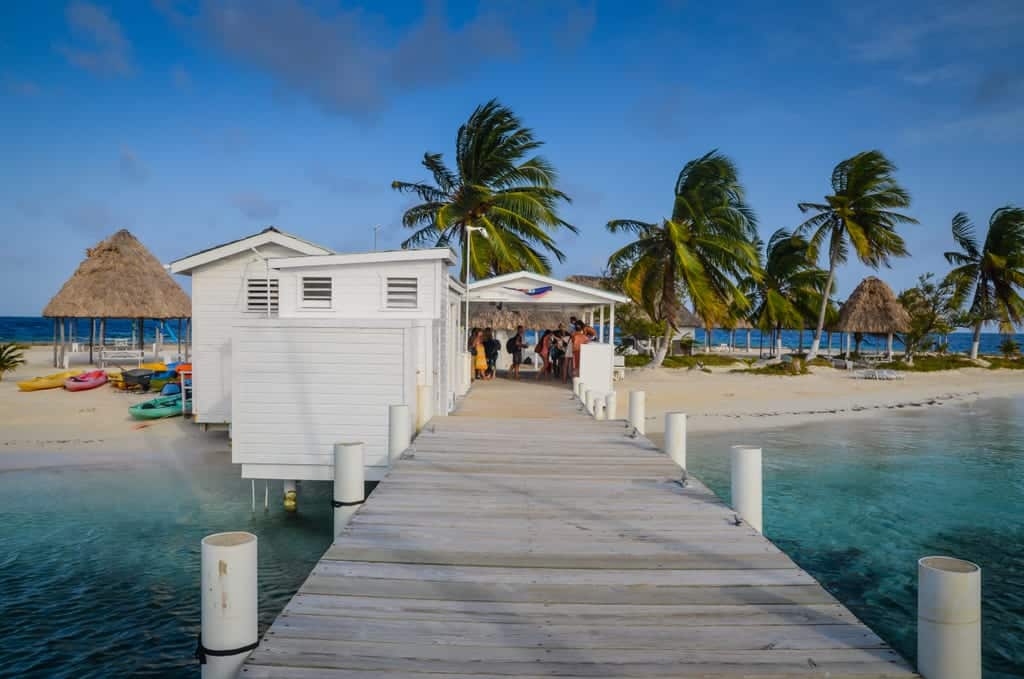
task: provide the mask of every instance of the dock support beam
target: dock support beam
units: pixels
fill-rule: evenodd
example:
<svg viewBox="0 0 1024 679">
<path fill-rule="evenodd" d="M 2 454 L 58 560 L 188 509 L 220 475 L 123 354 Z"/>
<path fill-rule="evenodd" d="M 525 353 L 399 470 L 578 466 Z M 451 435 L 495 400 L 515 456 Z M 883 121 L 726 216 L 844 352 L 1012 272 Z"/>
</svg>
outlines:
<svg viewBox="0 0 1024 679">
<path fill-rule="evenodd" d="M 645 425 L 645 391 L 635 390 L 630 392 L 629 403 L 629 415 L 628 424 L 638 436 L 642 436 L 646 434 Z"/>
<path fill-rule="evenodd" d="M 236 676 L 245 660 L 258 643 L 257 536 L 247 532 L 227 532 L 209 535 L 201 541 L 201 631 L 196 655 L 200 659 L 202 679 L 228 679 Z"/>
<path fill-rule="evenodd" d="M 398 460 L 403 452 L 411 445 L 411 418 L 408 405 L 403 404 L 389 405 L 388 436 L 388 452 L 389 466 L 393 466 Z"/>
<path fill-rule="evenodd" d="M 918 560 L 918 670 L 924 679 L 981 679 L 981 568 L 972 562 L 944 556 L 929 556 Z"/>
<path fill-rule="evenodd" d="M 610 420 L 617 420 L 617 397 L 615 391 L 610 391 L 605 398 L 605 419 Z"/>
<path fill-rule="evenodd" d="M 681 469 L 685 470 L 687 466 L 686 414 L 681 412 L 668 412 L 665 416 L 665 428 L 664 439 L 665 451 L 669 456 Z"/>
<path fill-rule="evenodd" d="M 762 452 L 761 448 L 738 445 L 731 448 L 731 492 L 733 508 L 739 516 L 758 532 L 763 533 L 762 467 Z"/>
<path fill-rule="evenodd" d="M 365 499 L 365 480 L 364 445 L 361 441 L 334 444 L 334 469 L 332 506 L 334 510 L 334 535 L 338 537 Z"/>
</svg>

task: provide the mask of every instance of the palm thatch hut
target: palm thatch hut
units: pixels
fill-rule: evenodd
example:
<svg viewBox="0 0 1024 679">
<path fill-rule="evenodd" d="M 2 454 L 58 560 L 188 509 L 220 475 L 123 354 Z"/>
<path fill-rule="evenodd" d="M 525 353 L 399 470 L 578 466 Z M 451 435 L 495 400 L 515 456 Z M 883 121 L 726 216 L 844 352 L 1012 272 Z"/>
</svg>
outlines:
<svg viewBox="0 0 1024 679">
<path fill-rule="evenodd" d="M 496 305 L 475 309 L 470 316 L 470 326 L 477 328 L 492 328 L 496 330 L 514 331 L 519 325 L 531 329 L 555 329 L 560 325 L 565 326 L 568 322 L 570 315 L 582 316 L 582 310 L 568 313 L 540 308 L 535 309 L 523 308 L 512 309 L 500 308 Z"/>
<path fill-rule="evenodd" d="M 846 351 L 850 353 L 850 333 L 882 335 L 887 336 L 887 354 L 891 358 L 893 352 L 892 343 L 894 334 L 908 331 L 910 326 L 910 317 L 890 287 L 878 278 L 871 276 L 864 279 L 855 289 L 845 303 L 841 307 L 836 329 L 847 334 Z"/>
<path fill-rule="evenodd" d="M 191 302 L 188 296 L 157 259 L 128 231 L 123 229 L 86 251 L 86 258 L 44 309 L 42 316 L 54 319 L 54 364 L 64 364 L 70 332 L 66 332 L 68 320 L 90 319 L 90 364 L 93 360 L 97 318 L 99 322 L 99 345 L 105 344 L 105 323 L 107 319 L 132 319 L 137 325 L 138 348 L 142 347 L 145 319 L 179 320 L 178 340 L 181 344 L 180 320 L 191 318 Z"/>
</svg>

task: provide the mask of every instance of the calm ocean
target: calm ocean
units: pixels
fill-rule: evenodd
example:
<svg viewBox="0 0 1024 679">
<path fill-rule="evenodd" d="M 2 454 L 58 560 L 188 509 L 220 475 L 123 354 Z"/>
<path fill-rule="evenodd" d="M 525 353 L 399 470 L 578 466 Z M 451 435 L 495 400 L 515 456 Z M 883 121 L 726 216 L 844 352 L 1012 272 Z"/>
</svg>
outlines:
<svg viewBox="0 0 1024 679">
<path fill-rule="evenodd" d="M 52 320 L 37 317 L 0 317 L 0 342 L 47 343 L 52 342 L 53 330 Z M 132 337 L 132 329 L 130 320 L 117 319 L 108 321 L 106 333 L 108 337 Z M 981 354 L 997 354 L 1003 336 L 997 333 L 983 333 L 981 340 Z M 950 350 L 954 352 L 969 352 L 971 343 L 971 334 L 967 332 L 953 334 L 949 336 Z M 783 343 L 786 348 L 795 349 L 800 346 L 800 334 L 795 331 L 783 331 Z M 866 337 L 863 346 L 865 351 L 875 351 L 884 347 L 884 339 Z M 88 339 L 89 325 L 87 321 L 79 321 L 73 332 L 78 339 Z M 716 330 L 712 334 L 712 345 L 729 343 L 729 332 Z M 176 322 L 165 324 L 164 337 L 173 341 L 177 326 Z M 751 345 L 755 350 L 763 343 L 759 331 L 752 331 Z M 145 330 L 147 342 L 154 339 L 155 324 L 149 321 Z M 804 332 L 804 347 L 808 348 L 812 339 L 812 331 Z M 740 331 L 737 342 L 741 346 L 745 345 L 745 332 Z M 1014 339 L 1024 348 L 1024 334 L 1016 334 Z M 837 351 L 840 346 L 840 337 L 834 334 L 833 345 Z M 704 343 L 704 331 L 697 330 L 697 342 Z M 765 350 L 770 346 L 771 340 L 767 335 L 764 339 Z M 532 332 L 527 334 L 528 343 L 534 341 Z M 897 341 L 896 350 L 901 348 Z"/>
</svg>

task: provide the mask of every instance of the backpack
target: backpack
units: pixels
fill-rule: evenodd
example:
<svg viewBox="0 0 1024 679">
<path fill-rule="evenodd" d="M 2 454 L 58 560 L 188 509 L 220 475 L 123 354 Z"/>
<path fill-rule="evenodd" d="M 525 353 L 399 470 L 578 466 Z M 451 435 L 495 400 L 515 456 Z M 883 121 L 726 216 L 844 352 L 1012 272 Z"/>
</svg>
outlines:
<svg viewBox="0 0 1024 679">
<path fill-rule="evenodd" d="M 518 335 L 514 335 L 508 339 L 506 343 L 506 351 L 509 353 L 515 353 L 519 351 L 518 340 Z"/>
</svg>

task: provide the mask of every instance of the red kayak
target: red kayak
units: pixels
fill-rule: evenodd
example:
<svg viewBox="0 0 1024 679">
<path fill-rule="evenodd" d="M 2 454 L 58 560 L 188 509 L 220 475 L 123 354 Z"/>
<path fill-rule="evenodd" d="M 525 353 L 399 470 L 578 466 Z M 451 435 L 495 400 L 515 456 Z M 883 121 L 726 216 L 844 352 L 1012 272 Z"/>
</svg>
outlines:
<svg viewBox="0 0 1024 679">
<path fill-rule="evenodd" d="M 97 370 L 88 372 L 66 379 L 64 383 L 64 388 L 69 391 L 82 391 L 95 388 L 105 384 L 108 380 L 106 372 L 102 370 Z"/>
</svg>

